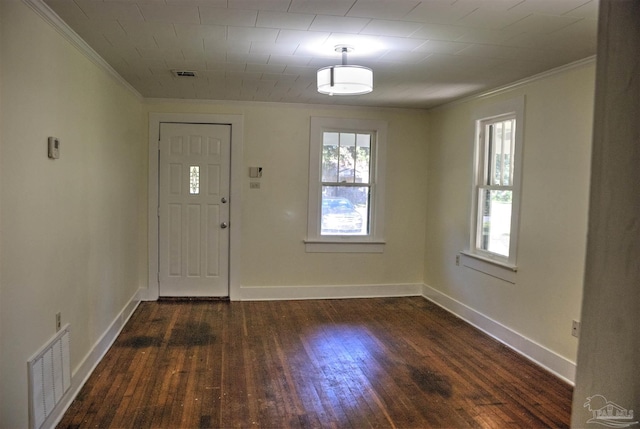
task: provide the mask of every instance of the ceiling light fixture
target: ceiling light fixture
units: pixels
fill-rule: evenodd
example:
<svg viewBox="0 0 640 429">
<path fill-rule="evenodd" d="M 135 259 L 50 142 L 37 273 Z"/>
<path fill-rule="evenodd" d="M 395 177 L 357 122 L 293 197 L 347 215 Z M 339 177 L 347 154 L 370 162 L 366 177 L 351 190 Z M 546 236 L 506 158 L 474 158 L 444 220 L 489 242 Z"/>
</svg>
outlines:
<svg viewBox="0 0 640 429">
<path fill-rule="evenodd" d="M 317 71 L 317 91 L 323 94 L 334 95 L 362 95 L 373 91 L 373 73 L 371 69 L 366 67 L 354 65 L 347 65 L 347 53 L 352 52 L 354 48 L 344 45 L 339 45 L 335 47 L 336 52 L 342 53 L 342 64 L 322 68 Z"/>
</svg>

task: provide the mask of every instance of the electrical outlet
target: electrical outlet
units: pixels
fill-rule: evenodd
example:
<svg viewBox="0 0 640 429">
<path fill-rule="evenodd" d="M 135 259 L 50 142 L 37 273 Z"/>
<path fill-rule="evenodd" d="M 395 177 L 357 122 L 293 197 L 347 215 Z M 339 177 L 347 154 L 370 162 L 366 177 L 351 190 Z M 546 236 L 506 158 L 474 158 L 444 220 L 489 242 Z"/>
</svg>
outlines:
<svg viewBox="0 0 640 429">
<path fill-rule="evenodd" d="M 572 323 L 572 329 L 571 333 L 574 337 L 578 338 L 580 334 L 580 323 L 579 321 L 573 320 Z"/>
<path fill-rule="evenodd" d="M 56 322 L 56 332 L 58 332 L 61 328 L 61 313 L 59 312 L 55 314 Z"/>
<path fill-rule="evenodd" d="M 460 255 L 456 255 L 455 262 L 456 266 L 459 266 L 460 264 Z"/>
</svg>

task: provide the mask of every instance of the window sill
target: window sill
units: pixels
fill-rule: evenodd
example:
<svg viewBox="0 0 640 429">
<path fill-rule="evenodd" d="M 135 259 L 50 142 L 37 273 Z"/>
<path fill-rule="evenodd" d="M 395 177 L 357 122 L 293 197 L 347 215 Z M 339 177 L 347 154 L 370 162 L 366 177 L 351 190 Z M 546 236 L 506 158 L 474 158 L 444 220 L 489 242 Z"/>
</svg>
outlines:
<svg viewBox="0 0 640 429">
<path fill-rule="evenodd" d="M 464 251 L 461 252 L 462 258 L 462 265 L 466 267 L 500 279 L 508 282 L 514 284 L 516 283 L 517 273 L 517 266 L 509 264 L 468 252 Z"/>
<path fill-rule="evenodd" d="M 383 253 L 384 251 L 385 242 L 381 241 L 350 241 L 328 240 L 304 240 L 306 253 Z"/>
</svg>

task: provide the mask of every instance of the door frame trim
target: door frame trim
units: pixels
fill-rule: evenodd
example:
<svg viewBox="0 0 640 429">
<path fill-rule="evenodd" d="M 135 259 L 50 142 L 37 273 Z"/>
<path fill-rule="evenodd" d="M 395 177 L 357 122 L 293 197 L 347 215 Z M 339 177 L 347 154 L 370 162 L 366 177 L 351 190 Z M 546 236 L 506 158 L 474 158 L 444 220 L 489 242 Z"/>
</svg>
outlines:
<svg viewBox="0 0 640 429">
<path fill-rule="evenodd" d="M 164 113 L 149 113 L 148 201 L 148 285 L 146 293 L 141 293 L 141 299 L 151 301 L 159 299 L 159 283 L 158 279 L 159 265 L 159 221 L 158 217 L 159 203 L 159 135 L 161 123 L 181 123 L 227 125 L 231 126 L 230 200 L 230 219 L 229 226 L 230 230 L 229 249 L 229 299 L 234 300 L 240 300 L 241 219 L 243 148 L 244 115 Z"/>
</svg>

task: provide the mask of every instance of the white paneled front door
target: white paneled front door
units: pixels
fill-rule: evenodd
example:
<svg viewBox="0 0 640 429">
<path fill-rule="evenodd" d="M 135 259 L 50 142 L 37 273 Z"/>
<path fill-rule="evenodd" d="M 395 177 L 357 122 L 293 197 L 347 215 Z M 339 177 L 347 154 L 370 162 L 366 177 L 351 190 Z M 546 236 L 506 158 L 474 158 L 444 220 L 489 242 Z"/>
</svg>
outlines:
<svg viewBox="0 0 640 429">
<path fill-rule="evenodd" d="M 165 123 L 160 123 L 159 199 L 159 296 L 172 297 L 225 297 L 229 295 L 229 245 L 230 135 L 231 125 Z"/>
</svg>

